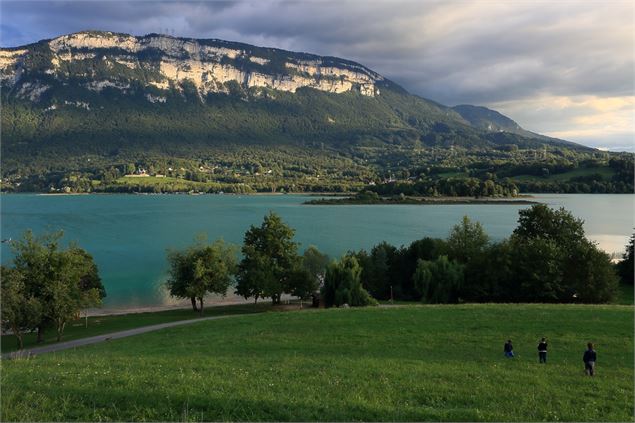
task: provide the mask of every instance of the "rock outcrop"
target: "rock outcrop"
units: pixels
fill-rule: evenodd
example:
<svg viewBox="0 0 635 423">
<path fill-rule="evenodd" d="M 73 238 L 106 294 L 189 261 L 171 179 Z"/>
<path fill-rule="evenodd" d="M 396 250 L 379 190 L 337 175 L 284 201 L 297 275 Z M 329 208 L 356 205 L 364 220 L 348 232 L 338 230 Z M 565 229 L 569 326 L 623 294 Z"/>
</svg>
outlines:
<svg viewBox="0 0 635 423">
<path fill-rule="evenodd" d="M 341 59 L 291 52 L 217 40 L 196 40 L 153 34 L 139 37 L 111 32 L 96 32 L 91 31 L 71 34 L 15 49 L 0 49 L 0 79 L 4 88 L 17 86 L 18 96 L 36 102 L 47 88 L 49 77 L 56 81 L 79 81 L 81 86 L 93 91 L 111 88 L 125 91 L 133 84 L 139 84 L 157 90 L 183 89 L 184 84 L 193 84 L 202 101 L 208 93 L 228 93 L 232 84 L 239 84 L 243 89 L 262 88 L 291 92 L 306 87 L 331 93 L 358 92 L 365 96 L 377 96 L 381 92 L 377 83 L 385 80 L 382 76 L 359 64 Z M 154 99 L 161 94 L 155 93 L 147 99 Z M 29 74 L 28 81 L 20 81 Z"/>
</svg>

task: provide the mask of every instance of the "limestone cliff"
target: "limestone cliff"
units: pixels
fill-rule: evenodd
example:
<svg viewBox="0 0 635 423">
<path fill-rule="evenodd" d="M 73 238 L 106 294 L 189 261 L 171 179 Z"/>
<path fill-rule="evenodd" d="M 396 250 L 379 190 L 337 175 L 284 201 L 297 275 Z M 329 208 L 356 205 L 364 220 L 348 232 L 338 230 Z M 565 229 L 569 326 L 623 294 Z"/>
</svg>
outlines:
<svg viewBox="0 0 635 423">
<path fill-rule="evenodd" d="M 380 95 L 379 83 L 386 81 L 382 76 L 359 64 L 345 60 L 216 40 L 189 39 L 153 34 L 138 37 L 125 34 L 89 31 L 71 34 L 15 49 L 0 49 L 0 79 L 4 88 L 16 88 L 16 96 L 36 102 L 52 83 L 74 81 L 90 91 L 100 91 L 107 87 L 125 91 L 134 83 L 154 89 L 152 95 L 147 96 L 148 100 L 156 102 L 161 90 L 182 90 L 185 84 L 193 84 L 202 101 L 208 93 L 229 92 L 231 85 L 236 83 L 244 89 L 263 88 L 291 92 L 306 87 L 331 93 L 358 92 L 366 97 Z"/>
</svg>

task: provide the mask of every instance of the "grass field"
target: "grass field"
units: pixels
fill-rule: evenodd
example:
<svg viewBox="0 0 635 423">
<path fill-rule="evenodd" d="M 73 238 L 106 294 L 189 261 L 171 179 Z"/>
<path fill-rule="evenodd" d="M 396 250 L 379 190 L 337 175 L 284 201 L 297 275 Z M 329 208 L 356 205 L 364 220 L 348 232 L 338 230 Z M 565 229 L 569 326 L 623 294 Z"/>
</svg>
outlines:
<svg viewBox="0 0 635 423">
<path fill-rule="evenodd" d="M 547 181 L 560 182 L 567 181 L 574 177 L 587 176 L 595 174 L 601 174 L 606 180 L 610 180 L 615 175 L 615 171 L 609 167 L 600 167 L 590 168 L 582 167 L 567 172 L 549 175 L 548 177 L 543 177 L 532 175 L 519 175 L 511 177 L 511 179 L 519 181 L 530 181 L 534 180 L 539 181 Z"/>
<path fill-rule="evenodd" d="M 88 317 L 88 328 L 83 318 L 69 323 L 65 329 L 62 341 L 66 341 L 93 336 L 145 326 L 174 321 L 194 319 L 201 317 L 190 308 L 165 311 L 94 317 Z M 203 317 L 208 317 L 221 315 L 255 313 L 268 310 L 271 306 L 266 303 L 255 306 L 251 304 L 211 307 L 207 307 Z M 45 342 L 36 345 L 36 333 L 26 334 L 24 340 L 24 348 L 28 348 L 50 344 L 56 342 L 56 329 L 52 328 L 45 332 Z M 18 350 L 15 335 L 2 335 L 0 346 L 2 353 Z"/>
<path fill-rule="evenodd" d="M 142 177 L 136 177 L 125 176 L 118 178 L 114 183 L 120 185 L 143 186 L 168 185 L 184 186 L 182 187 L 189 186 L 201 189 L 207 188 L 213 185 L 203 182 L 191 181 L 180 178 L 170 177 L 156 177 L 152 176 Z"/>
<path fill-rule="evenodd" d="M 633 285 L 620 284 L 618 292 L 615 299 L 615 303 L 625 305 L 631 305 L 635 304 L 635 291 Z"/>
<path fill-rule="evenodd" d="M 197 323 L 70 351 L 2 363 L 1 421 L 189 420 L 360 420 L 633 421 L 633 307 L 626 306 L 536 305 L 494 305 L 417 306 L 268 313 Z M 584 377 L 581 356 L 589 339 L 597 344 L 598 358 L 597 377 Z M 537 364 L 536 342 L 542 335 L 550 338 L 548 365 Z M 510 337 L 515 343 L 516 359 L 504 359 L 502 351 L 503 342 Z"/>
</svg>

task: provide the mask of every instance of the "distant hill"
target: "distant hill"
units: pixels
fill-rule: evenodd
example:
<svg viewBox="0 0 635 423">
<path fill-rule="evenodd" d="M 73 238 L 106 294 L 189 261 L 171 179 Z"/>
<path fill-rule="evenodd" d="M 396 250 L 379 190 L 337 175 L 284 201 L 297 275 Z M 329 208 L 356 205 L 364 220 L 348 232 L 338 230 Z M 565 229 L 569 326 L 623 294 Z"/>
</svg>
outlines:
<svg viewBox="0 0 635 423">
<path fill-rule="evenodd" d="M 504 131 L 518 136 L 504 141 L 524 145 L 545 142 L 559 144 L 558 140 L 546 140 L 521 128 L 510 119 L 487 109 L 470 106 L 447 107 L 407 93 L 404 89 L 364 66 L 348 60 L 287 51 L 219 40 L 201 40 L 178 38 L 155 34 L 139 37 L 108 32 L 80 32 L 17 48 L 0 50 L 0 76 L 3 86 L 3 147 L 10 158 L 26 142 L 31 152 L 44 144 L 81 144 L 81 148 L 98 154 L 140 143 L 171 143 L 176 150 L 179 144 L 256 143 L 282 144 L 317 141 L 335 144 L 421 141 L 430 145 L 447 144 L 471 146 L 493 146 L 500 142 L 490 131 Z"/>
<path fill-rule="evenodd" d="M 490 132 L 503 132 L 516 134 L 528 138 L 541 140 L 547 143 L 554 143 L 560 145 L 568 145 L 575 148 L 580 145 L 571 142 L 562 140 L 535 133 L 522 128 L 518 123 L 496 111 L 482 106 L 466 105 L 458 105 L 451 108 L 455 111 L 472 126 Z"/>
<path fill-rule="evenodd" d="M 516 122 L 496 111 L 481 106 L 465 105 L 458 105 L 451 108 L 456 112 L 474 127 L 488 131 L 499 131 L 519 133 L 530 135 L 529 131 L 523 130 Z"/>
<path fill-rule="evenodd" d="M 361 184 L 390 175 L 401 168 L 436 163 L 441 166 L 455 165 L 457 148 L 471 155 L 513 147 L 528 150 L 567 148 L 591 154 L 594 150 L 572 143 L 542 136 L 525 130 L 498 112 L 475 106 L 448 107 L 410 93 L 378 73 L 358 63 L 345 59 L 288 51 L 214 39 L 193 39 L 154 34 L 139 36 L 109 32 L 85 31 L 14 48 L 0 49 L 2 148 L 2 180 L 15 182 L 29 177 L 34 187 L 55 187 L 83 173 L 92 181 L 103 179 L 105 170 L 116 166 L 119 174 L 144 166 L 175 177 L 175 169 L 217 175 L 222 168 L 226 183 L 236 183 L 248 172 L 253 176 L 261 166 L 284 180 L 294 177 L 345 179 Z"/>
</svg>

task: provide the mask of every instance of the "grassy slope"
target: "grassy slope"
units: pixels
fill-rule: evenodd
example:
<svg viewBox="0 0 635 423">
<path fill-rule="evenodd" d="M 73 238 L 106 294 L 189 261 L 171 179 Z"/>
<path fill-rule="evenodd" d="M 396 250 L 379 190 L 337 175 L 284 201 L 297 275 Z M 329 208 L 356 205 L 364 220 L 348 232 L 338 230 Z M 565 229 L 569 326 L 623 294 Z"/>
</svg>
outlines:
<svg viewBox="0 0 635 423">
<path fill-rule="evenodd" d="M 125 176 L 117 179 L 113 185 L 141 186 L 143 187 L 159 185 L 167 185 L 186 188 L 189 187 L 194 187 L 198 189 L 206 189 L 214 185 L 213 183 L 209 183 L 193 181 L 190 181 L 183 179 L 171 177 L 155 177 L 151 176 L 145 177 L 131 177 Z"/>
<path fill-rule="evenodd" d="M 627 305 L 631 305 L 635 304 L 635 294 L 634 285 L 620 284 L 619 287 L 618 293 L 615 299 L 614 303 L 617 304 Z"/>
<path fill-rule="evenodd" d="M 616 173 L 612 168 L 606 167 L 600 167 L 592 168 L 585 167 L 558 174 L 552 174 L 547 177 L 543 177 L 532 175 L 520 175 L 511 177 L 511 179 L 519 181 L 544 181 L 559 182 L 568 181 L 572 178 L 597 174 L 602 175 L 606 180 L 610 180 Z"/>
<path fill-rule="evenodd" d="M 334 310 L 293 313 L 269 313 L 201 323 L 32 359 L 3 362 L 1 420 L 414 420 L 620 421 L 633 420 L 633 307 L 619 306 L 508 305 L 463 305 Z M 598 349 L 598 375 L 594 378 L 583 377 L 581 357 L 587 340 L 595 341 Z M 550 337 L 549 364 L 538 365 L 535 346 L 540 336 Z M 502 344 L 508 337 L 513 340 L 518 358 L 511 360 L 502 357 Z"/>
<path fill-rule="evenodd" d="M 66 341 L 145 326 L 174 321 L 194 319 L 201 316 L 190 309 L 179 309 L 167 311 L 93 317 L 88 318 L 88 327 L 85 326 L 85 320 L 81 319 L 70 322 L 65 329 L 62 341 Z M 211 307 L 205 309 L 204 317 L 233 314 L 241 314 L 265 311 L 271 307 L 265 303 L 256 307 L 252 304 Z M 25 335 L 25 348 L 29 348 L 56 342 L 55 329 L 49 329 L 45 334 L 45 343 L 36 345 L 36 333 Z M 2 335 L 1 340 L 1 349 L 2 353 L 17 350 L 17 344 L 14 335 Z"/>
</svg>

